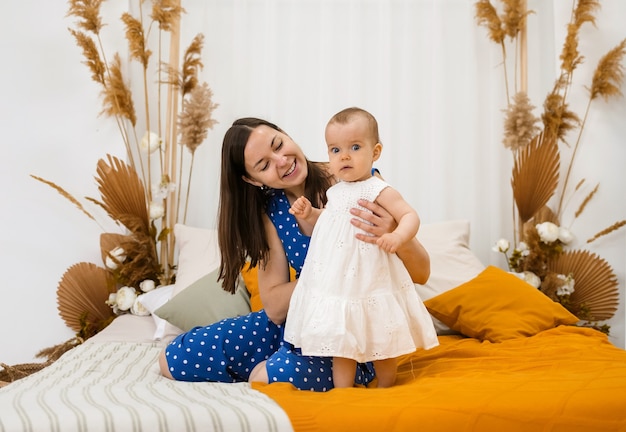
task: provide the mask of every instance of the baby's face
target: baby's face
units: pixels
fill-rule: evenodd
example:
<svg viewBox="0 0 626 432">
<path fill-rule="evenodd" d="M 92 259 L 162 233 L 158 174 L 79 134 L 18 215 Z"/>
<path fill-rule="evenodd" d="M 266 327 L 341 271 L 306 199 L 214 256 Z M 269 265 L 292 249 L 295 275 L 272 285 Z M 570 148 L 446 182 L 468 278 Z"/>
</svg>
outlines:
<svg viewBox="0 0 626 432">
<path fill-rule="evenodd" d="M 367 120 L 361 117 L 356 117 L 345 124 L 331 123 L 327 126 L 325 134 L 328 152 L 330 170 L 337 179 L 351 182 L 365 180 L 370 177 L 373 163 L 379 156 L 382 147 L 369 132 Z"/>
</svg>

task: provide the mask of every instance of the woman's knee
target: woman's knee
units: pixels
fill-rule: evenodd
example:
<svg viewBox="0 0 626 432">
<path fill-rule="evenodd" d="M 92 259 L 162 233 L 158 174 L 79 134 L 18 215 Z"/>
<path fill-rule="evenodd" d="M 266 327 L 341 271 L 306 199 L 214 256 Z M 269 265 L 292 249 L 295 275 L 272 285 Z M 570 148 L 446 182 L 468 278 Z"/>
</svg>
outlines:
<svg viewBox="0 0 626 432">
<path fill-rule="evenodd" d="M 174 379 L 171 373 L 170 373 L 166 355 L 165 350 L 162 350 L 159 356 L 158 362 L 159 362 L 160 371 L 163 376 L 169 379 Z"/>
</svg>

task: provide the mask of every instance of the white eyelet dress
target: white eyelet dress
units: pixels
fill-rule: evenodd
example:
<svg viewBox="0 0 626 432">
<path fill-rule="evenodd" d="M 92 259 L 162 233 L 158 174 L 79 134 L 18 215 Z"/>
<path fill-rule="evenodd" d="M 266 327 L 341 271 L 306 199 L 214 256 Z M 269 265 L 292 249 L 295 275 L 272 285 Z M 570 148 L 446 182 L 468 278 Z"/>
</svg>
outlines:
<svg viewBox="0 0 626 432">
<path fill-rule="evenodd" d="M 303 269 L 291 299 L 285 328 L 284 339 L 300 349 L 304 355 L 351 358 L 359 362 L 366 362 L 395 357 L 413 352 L 419 348 L 429 349 L 438 345 L 438 341 L 431 317 L 418 295 L 408 272 L 396 254 L 389 254 L 377 246 L 356 239 L 357 228 L 349 222 L 354 217 L 349 210 L 357 206 L 357 200 L 361 198 L 373 201 L 388 184 L 373 175 L 367 180 L 360 182 L 340 182 L 327 191 L 328 202 L 314 229 Z"/>
</svg>

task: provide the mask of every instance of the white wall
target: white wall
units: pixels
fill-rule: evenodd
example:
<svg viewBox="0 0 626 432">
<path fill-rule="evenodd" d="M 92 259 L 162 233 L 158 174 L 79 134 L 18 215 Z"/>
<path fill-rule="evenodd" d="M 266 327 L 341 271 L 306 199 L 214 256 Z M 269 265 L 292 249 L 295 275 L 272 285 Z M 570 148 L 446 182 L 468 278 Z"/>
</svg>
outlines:
<svg viewBox="0 0 626 432">
<path fill-rule="evenodd" d="M 280 13 L 296 4 L 296 0 L 236 2 L 217 0 L 182 1 L 187 12 L 183 35 L 187 43 L 198 31 L 206 34 L 204 76 L 215 93 L 217 125 L 196 155 L 200 163 L 190 205 L 189 225 L 210 227 L 215 221 L 220 142 L 225 130 L 235 118 L 249 115 L 265 117 L 284 127 L 313 159 L 323 159 L 323 125 L 337 109 L 353 104 L 371 108 L 379 118 L 385 151 L 379 168 L 419 211 L 425 223 L 465 217 L 472 222 L 472 247 L 484 263 L 504 264 L 490 247 L 499 237 L 510 236 L 510 154 L 501 146 L 501 90 L 498 49 L 476 30 L 471 0 L 405 0 L 391 3 L 408 11 L 392 33 L 370 33 L 372 68 L 366 56 L 351 58 L 347 46 L 366 44 L 348 30 L 358 30 L 360 21 L 353 19 L 345 28 L 348 39 L 332 39 L 329 32 L 342 30 L 341 19 L 327 22 L 322 14 L 339 4 L 345 13 L 364 13 L 363 24 L 373 19 L 361 5 L 380 4 L 381 11 L 371 25 L 390 20 L 387 0 L 363 2 L 344 0 L 332 2 L 297 1 L 300 21 L 284 19 Z M 109 152 L 123 157 L 123 147 L 114 122 L 98 117 L 101 105 L 97 89 L 68 30 L 67 1 L 63 0 L 7 2 L 0 26 L 3 62 L 0 72 L 2 128 L 8 156 L 0 158 L 2 239 L 0 245 L 0 273 L 3 278 L 4 309 L 0 316 L 2 339 L 0 362 L 11 364 L 32 361 L 35 352 L 73 337 L 56 311 L 56 286 L 67 267 L 82 260 L 99 264 L 99 227 L 48 187 L 28 177 L 31 173 L 55 182 L 77 196 L 97 196 L 94 178 L 96 161 Z M 575 174 L 601 186 L 598 196 L 572 228 L 581 240 L 619 219 L 625 219 L 626 101 L 622 99 L 607 104 L 600 102 L 593 106 Z M 571 1 L 555 0 L 554 5 L 532 0 L 528 7 L 539 9 L 530 41 L 532 50 L 541 50 L 532 63 L 533 99 L 540 102 L 552 84 L 562 35 L 546 33 L 544 25 L 555 20 L 562 29 Z M 626 4 L 620 0 L 605 0 L 595 28 L 588 28 L 582 38 L 586 62 L 576 77 L 585 86 L 599 56 L 626 36 L 623 25 Z M 621 285 L 620 309 L 610 322 L 614 344 L 624 347 L 624 278 L 626 271 L 625 229 L 594 244 L 592 249 L 612 264 Z M 108 43 L 125 50 L 116 21 L 129 2 L 103 2 L 103 12 L 110 29 Z M 451 79 L 435 87 L 433 78 L 448 72 Z M 323 36 L 329 51 L 310 49 Z M 258 29 L 253 40 L 244 39 L 243 30 Z M 246 14 L 233 15 L 233 8 L 248 6 Z M 334 65 L 325 64 L 329 56 L 340 56 Z M 484 77 L 477 83 L 469 77 Z"/>
<path fill-rule="evenodd" d="M 98 197 L 94 179 L 96 162 L 107 153 L 123 156 L 123 148 L 114 124 L 98 117 L 101 107 L 98 91 L 67 28 L 72 23 L 65 18 L 68 3 L 63 0 L 45 1 L 29 0 L 4 4 L 0 27 L 3 58 L 0 76 L 3 147 L 8 154 L 0 158 L 1 200 L 0 225 L 3 231 L 0 242 L 0 272 L 3 276 L 2 291 L 4 307 L 0 317 L 3 344 L 0 348 L 0 361 L 9 364 L 33 361 L 34 355 L 42 349 L 65 341 L 74 335 L 57 314 L 56 293 L 57 284 L 67 267 L 81 261 L 100 263 L 98 246 L 101 229 L 51 188 L 31 178 L 33 174 L 54 182 L 79 198 L 86 196 Z M 123 9 L 123 2 L 112 2 L 109 8 L 116 18 Z"/>
</svg>

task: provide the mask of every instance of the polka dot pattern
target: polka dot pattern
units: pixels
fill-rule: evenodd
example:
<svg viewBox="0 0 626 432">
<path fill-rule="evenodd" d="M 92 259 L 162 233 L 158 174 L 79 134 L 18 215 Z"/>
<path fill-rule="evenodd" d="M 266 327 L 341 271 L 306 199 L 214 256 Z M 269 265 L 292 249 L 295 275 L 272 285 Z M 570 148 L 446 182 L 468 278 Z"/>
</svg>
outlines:
<svg viewBox="0 0 626 432">
<path fill-rule="evenodd" d="M 267 214 L 270 219 L 276 228 L 290 265 L 296 270 L 296 277 L 299 277 L 308 249 L 310 241 L 310 236 L 303 235 L 300 230 L 295 217 L 289 213 L 290 204 L 283 190 L 275 190 L 268 206 Z"/>
<path fill-rule="evenodd" d="M 265 360 L 279 348 L 282 340 L 282 326 L 277 326 L 270 321 L 264 311 L 260 311 L 244 316 L 229 318 L 205 327 L 195 327 L 188 332 L 177 336 L 166 348 L 166 356 L 170 372 L 175 379 L 185 381 L 199 381 L 232 382 L 247 381 L 251 371 L 259 362 Z"/>
</svg>

